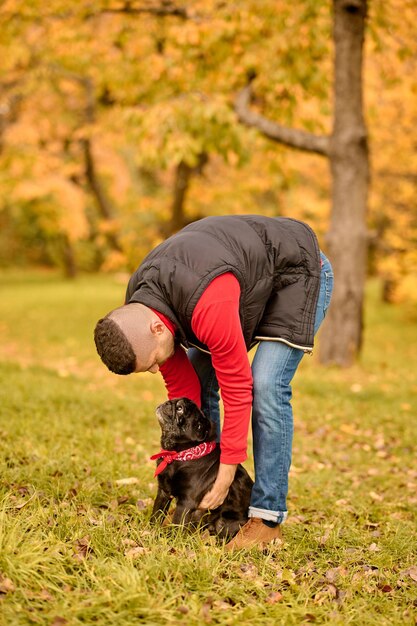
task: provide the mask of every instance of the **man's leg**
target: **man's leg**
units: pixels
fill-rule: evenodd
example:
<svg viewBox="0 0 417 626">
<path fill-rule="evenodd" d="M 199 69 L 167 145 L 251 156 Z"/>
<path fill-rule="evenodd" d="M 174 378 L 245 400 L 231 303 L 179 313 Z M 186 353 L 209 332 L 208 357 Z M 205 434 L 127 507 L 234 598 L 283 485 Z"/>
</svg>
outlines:
<svg viewBox="0 0 417 626">
<path fill-rule="evenodd" d="M 252 418 L 254 461 L 255 461 L 255 483 L 253 488 L 249 515 L 252 519 L 243 527 L 237 537 L 228 544 L 228 549 L 238 549 L 267 543 L 280 536 L 278 525 L 285 521 L 287 514 L 286 500 L 288 491 L 288 475 L 291 463 L 293 428 L 293 416 L 291 404 L 291 381 L 304 354 L 302 350 L 292 348 L 281 342 L 271 341 L 262 341 L 259 346 L 255 355 L 252 367 L 254 386 L 254 396 Z M 323 254 L 320 292 L 316 311 L 315 332 L 320 327 L 329 305 L 333 286 L 333 274 L 330 264 Z"/>
<path fill-rule="evenodd" d="M 219 387 L 214 368 L 213 367 L 210 355 L 201 351 L 196 348 L 190 348 L 187 353 L 189 359 L 195 369 L 200 381 L 201 387 L 201 408 L 204 414 L 212 420 L 216 424 L 217 430 L 217 440 L 220 441 L 220 429 Z"/>
<path fill-rule="evenodd" d="M 260 344 L 255 355 L 252 367 L 254 383 L 254 396 L 252 418 L 253 442 L 253 450 L 255 465 L 255 484 L 253 488 L 249 515 L 280 524 L 285 520 L 287 514 L 286 499 L 288 488 L 288 473 L 290 468 L 293 433 L 293 416 L 291 404 L 292 391 L 290 383 L 303 356 L 304 352 L 279 342 L 265 341 Z"/>
</svg>

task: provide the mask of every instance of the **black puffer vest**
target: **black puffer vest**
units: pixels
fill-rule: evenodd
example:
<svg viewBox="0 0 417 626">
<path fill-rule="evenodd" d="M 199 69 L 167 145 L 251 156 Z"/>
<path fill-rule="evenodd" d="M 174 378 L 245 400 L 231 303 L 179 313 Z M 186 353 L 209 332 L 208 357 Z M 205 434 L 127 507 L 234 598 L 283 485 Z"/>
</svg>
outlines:
<svg viewBox="0 0 417 626">
<path fill-rule="evenodd" d="M 139 302 L 164 314 L 177 326 L 179 340 L 187 346 L 192 345 L 205 348 L 194 335 L 191 325 L 193 311 L 202 293 L 214 278 L 226 272 L 232 272 L 241 284 L 240 317 L 246 345 L 248 349 L 259 339 L 276 339 L 309 351 L 313 348 L 315 315 L 320 283 L 320 256 L 317 240 L 311 228 L 302 222 L 287 218 L 271 218 L 254 215 L 208 217 L 189 225 L 155 248 L 144 260 L 129 281 L 125 303 Z"/>
</svg>

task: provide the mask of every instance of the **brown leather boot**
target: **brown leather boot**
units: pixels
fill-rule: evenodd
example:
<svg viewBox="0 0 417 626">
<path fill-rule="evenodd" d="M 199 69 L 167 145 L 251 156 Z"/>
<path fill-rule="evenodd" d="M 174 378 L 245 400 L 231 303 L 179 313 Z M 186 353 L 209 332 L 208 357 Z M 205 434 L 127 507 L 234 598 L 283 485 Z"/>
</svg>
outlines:
<svg viewBox="0 0 417 626">
<path fill-rule="evenodd" d="M 274 528 L 269 527 L 263 523 L 261 518 L 250 518 L 246 524 L 244 525 L 230 542 L 226 544 L 225 549 L 226 551 L 230 551 L 244 549 L 249 549 L 255 547 L 262 549 L 269 545 L 273 544 L 278 545 L 283 543 L 281 530 L 279 525 Z"/>
</svg>

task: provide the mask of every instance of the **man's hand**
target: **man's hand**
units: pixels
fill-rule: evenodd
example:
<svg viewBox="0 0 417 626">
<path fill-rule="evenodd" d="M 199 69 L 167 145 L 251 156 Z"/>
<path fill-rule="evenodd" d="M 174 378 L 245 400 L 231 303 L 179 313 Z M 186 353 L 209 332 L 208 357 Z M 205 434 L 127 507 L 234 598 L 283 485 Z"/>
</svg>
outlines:
<svg viewBox="0 0 417 626">
<path fill-rule="evenodd" d="M 214 509 L 221 505 L 227 497 L 230 486 L 234 479 L 237 467 L 237 464 L 231 465 L 220 463 L 218 474 L 212 489 L 205 495 L 198 508 L 201 509 Z"/>
</svg>

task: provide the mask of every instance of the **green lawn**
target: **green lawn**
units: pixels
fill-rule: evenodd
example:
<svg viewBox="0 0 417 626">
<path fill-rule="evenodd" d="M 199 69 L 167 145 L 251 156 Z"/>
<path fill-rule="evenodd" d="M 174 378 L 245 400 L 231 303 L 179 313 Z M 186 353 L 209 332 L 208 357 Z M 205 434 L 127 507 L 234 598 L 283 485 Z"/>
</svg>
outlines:
<svg viewBox="0 0 417 626">
<path fill-rule="evenodd" d="M 262 626 L 302 624 L 415 624 L 417 608 L 417 479 L 416 446 L 417 386 L 417 318 L 409 309 L 389 307 L 378 302 L 378 284 L 369 285 L 365 348 L 359 364 L 348 370 L 319 367 L 317 357 L 305 358 L 294 385 L 295 437 L 289 501 L 290 517 L 284 528 L 285 548 L 228 555 L 207 536 L 151 527 L 148 521 L 156 484 L 149 456 L 159 449 L 159 431 L 154 414 L 155 405 L 164 399 L 164 388 L 158 376 L 146 375 L 120 378 L 108 373 L 96 355 L 91 333 L 97 318 L 123 301 L 125 277 L 85 277 L 67 283 L 53 273 L 1 273 L 0 278 L 0 625 L 40 624 L 157 625 L 232 624 Z"/>
</svg>

